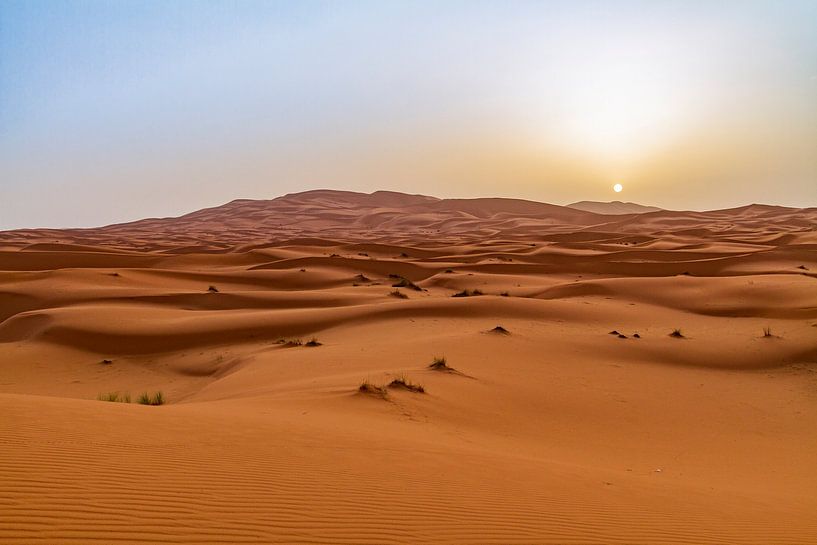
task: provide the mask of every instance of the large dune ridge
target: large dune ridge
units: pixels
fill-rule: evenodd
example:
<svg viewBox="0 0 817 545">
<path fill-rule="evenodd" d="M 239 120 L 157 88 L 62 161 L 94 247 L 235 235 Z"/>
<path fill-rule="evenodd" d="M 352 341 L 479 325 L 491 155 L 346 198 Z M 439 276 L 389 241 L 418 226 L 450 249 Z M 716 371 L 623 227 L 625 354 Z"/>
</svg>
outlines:
<svg viewBox="0 0 817 545">
<path fill-rule="evenodd" d="M 318 189 L 269 200 L 240 200 L 174 218 L 151 219 L 90 229 L 26 229 L 0 233 L 0 544 L 158 543 L 817 544 L 817 209 L 756 205 L 702 212 L 664 210 L 607 214 L 517 199 L 446 199 L 381 191 L 369 194 Z M 138 396 L 163 392 L 164 406 L 139 405 Z M 100 401 L 114 392 L 132 403 Z M 444 356 L 448 368 L 428 367 Z"/>
</svg>

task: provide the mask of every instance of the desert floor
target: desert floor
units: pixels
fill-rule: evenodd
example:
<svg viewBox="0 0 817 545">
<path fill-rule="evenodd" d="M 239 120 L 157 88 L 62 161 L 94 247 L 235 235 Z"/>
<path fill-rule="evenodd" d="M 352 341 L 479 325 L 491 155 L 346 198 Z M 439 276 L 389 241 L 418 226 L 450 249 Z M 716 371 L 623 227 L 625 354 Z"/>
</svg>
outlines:
<svg viewBox="0 0 817 545">
<path fill-rule="evenodd" d="M 359 202 L 354 195 L 320 192 L 277 201 L 241 201 L 184 218 L 141 222 L 93 230 L 0 232 L 0 542 L 9 544 L 168 543 L 428 543 L 817 544 L 817 211 L 751 207 L 713 213 L 658 213 L 613 217 L 590 213 L 531 209 L 515 202 L 432 202 L 391 194 Z M 139 405 L 140 393 L 163 392 L 163 406 Z M 387 386 L 398 376 L 424 387 L 425 393 Z M 109 393 L 131 396 L 132 404 L 97 400 Z M 445 357 L 450 371 L 429 369 L 434 357 Z M 364 380 L 375 386 L 370 393 L 358 391 Z"/>
</svg>

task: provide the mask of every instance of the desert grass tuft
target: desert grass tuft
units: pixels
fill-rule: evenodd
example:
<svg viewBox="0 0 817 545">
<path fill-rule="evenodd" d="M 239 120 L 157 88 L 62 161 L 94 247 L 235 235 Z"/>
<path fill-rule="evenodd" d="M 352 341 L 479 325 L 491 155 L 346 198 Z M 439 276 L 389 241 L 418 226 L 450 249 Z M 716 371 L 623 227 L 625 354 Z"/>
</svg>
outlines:
<svg viewBox="0 0 817 545">
<path fill-rule="evenodd" d="M 772 332 L 771 327 L 764 327 L 763 330 L 763 337 L 765 338 L 769 338 L 774 337 L 773 333 Z"/>
<path fill-rule="evenodd" d="M 420 291 L 423 289 L 418 286 L 409 280 L 404 277 L 400 277 L 400 280 L 391 286 L 397 288 L 403 287 L 411 289 L 416 291 Z"/>
<path fill-rule="evenodd" d="M 207 291 L 211 293 L 218 293 L 219 291 L 216 286 L 210 285 Z"/>
<path fill-rule="evenodd" d="M 371 282 L 371 279 L 366 276 L 363 274 L 358 274 L 355 276 L 355 280 L 361 282 Z"/>
<path fill-rule="evenodd" d="M 490 332 L 503 335 L 509 335 L 510 333 L 507 329 L 500 325 L 497 325 L 497 326 L 490 330 Z"/>
<path fill-rule="evenodd" d="M 447 361 L 445 357 L 438 357 L 434 356 L 432 363 L 428 365 L 429 369 L 437 371 L 449 372 L 453 372 L 455 371 L 452 367 L 448 366 Z"/>
<path fill-rule="evenodd" d="M 409 297 L 404 293 L 399 290 L 400 289 L 396 289 L 389 293 L 390 296 L 402 299 L 406 299 Z"/>
<path fill-rule="evenodd" d="M 165 401 L 162 391 L 158 391 L 151 396 L 151 395 L 146 392 L 142 393 L 137 399 L 137 403 L 144 405 L 155 406 L 163 405 Z"/>
<path fill-rule="evenodd" d="M 452 295 L 452 297 L 462 297 L 479 296 L 483 295 L 483 291 L 476 289 L 470 291 L 467 289 L 465 289 Z"/>
<path fill-rule="evenodd" d="M 681 330 L 682 329 L 676 328 L 669 335 L 670 337 L 677 338 L 685 338 Z"/>
<path fill-rule="evenodd" d="M 369 395 L 383 399 L 388 399 L 388 392 L 386 387 L 372 384 L 367 378 L 360 384 L 358 388 L 358 392 L 365 395 Z"/>
<path fill-rule="evenodd" d="M 107 393 L 101 393 L 97 395 L 97 400 L 100 401 L 111 402 L 115 402 L 130 403 L 130 395 L 128 394 L 120 395 L 119 392 L 111 392 Z"/>
<path fill-rule="evenodd" d="M 316 337 L 312 337 L 309 341 L 305 343 L 305 346 L 311 347 L 315 347 L 323 345 L 322 344 Z"/>
<path fill-rule="evenodd" d="M 109 359 L 105 359 L 101 360 L 101 363 L 105 365 L 109 365 L 113 363 L 113 360 Z"/>
<path fill-rule="evenodd" d="M 423 386 L 412 382 L 406 377 L 404 375 L 400 375 L 389 383 L 388 387 L 396 389 L 404 389 L 412 392 L 419 393 L 425 393 L 425 390 Z"/>
</svg>

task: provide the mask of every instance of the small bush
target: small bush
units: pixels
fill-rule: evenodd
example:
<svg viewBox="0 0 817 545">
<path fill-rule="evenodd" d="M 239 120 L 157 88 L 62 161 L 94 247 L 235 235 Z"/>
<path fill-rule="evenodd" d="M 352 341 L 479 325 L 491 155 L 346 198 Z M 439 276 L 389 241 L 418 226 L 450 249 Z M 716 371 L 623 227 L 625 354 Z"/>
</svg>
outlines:
<svg viewBox="0 0 817 545">
<path fill-rule="evenodd" d="M 493 333 L 495 333 L 505 335 L 509 335 L 510 333 L 507 329 L 500 325 L 497 325 L 496 327 L 491 330 L 489 330 Z"/>
<path fill-rule="evenodd" d="M 445 274 L 453 274 L 454 272 L 453 270 L 449 268 L 444 271 Z"/>
<path fill-rule="evenodd" d="M 101 360 L 101 363 L 105 365 L 109 365 L 113 363 L 113 360 L 109 359 L 105 359 Z"/>
<path fill-rule="evenodd" d="M 676 328 L 669 335 L 670 337 L 677 338 L 685 338 L 685 337 L 680 329 Z"/>
<path fill-rule="evenodd" d="M 304 345 L 310 347 L 315 347 L 320 346 L 323 344 L 315 337 L 313 337 Z"/>
<path fill-rule="evenodd" d="M 218 293 L 219 291 L 215 286 L 211 285 L 208 288 L 208 292 L 213 293 Z"/>
<path fill-rule="evenodd" d="M 359 281 L 360 282 L 371 282 L 371 279 L 362 274 L 359 274 L 355 276 L 355 280 Z"/>
<path fill-rule="evenodd" d="M 505 297 L 509 297 L 509 292 L 505 291 L 504 291 L 500 293 L 500 296 Z"/>
<path fill-rule="evenodd" d="M 772 331 L 770 327 L 764 327 L 763 330 L 763 337 L 768 338 L 773 337 Z"/>
</svg>

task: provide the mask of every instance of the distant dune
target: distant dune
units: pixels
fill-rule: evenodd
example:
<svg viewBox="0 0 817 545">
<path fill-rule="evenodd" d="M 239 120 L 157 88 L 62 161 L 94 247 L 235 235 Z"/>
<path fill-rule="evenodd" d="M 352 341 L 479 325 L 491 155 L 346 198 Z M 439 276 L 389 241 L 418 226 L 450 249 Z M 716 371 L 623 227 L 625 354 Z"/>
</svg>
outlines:
<svg viewBox="0 0 817 545">
<path fill-rule="evenodd" d="M 371 194 L 318 190 L 267 200 L 239 200 L 175 218 L 151 219 L 91 229 L 28 229 L 0 233 L 0 543 L 149 543 L 552 544 L 812 544 L 817 537 L 817 210 L 756 205 L 705 212 L 651 211 L 630 203 L 598 203 L 604 212 L 512 199 L 444 199 L 382 191 Z"/>
<path fill-rule="evenodd" d="M 618 215 L 627 214 L 636 214 L 661 211 L 662 209 L 657 207 L 641 205 L 636 203 L 617 201 L 606 202 L 590 201 L 580 201 L 567 205 L 568 207 L 580 210 L 602 214 Z"/>
</svg>

